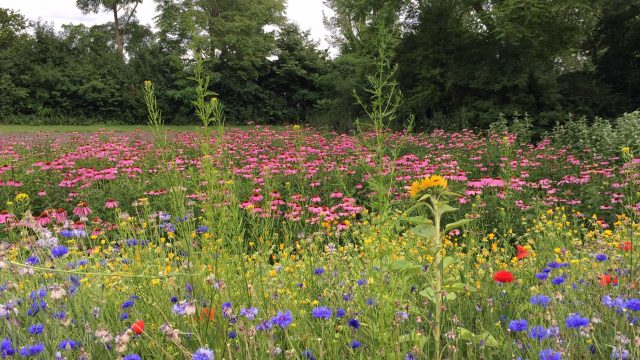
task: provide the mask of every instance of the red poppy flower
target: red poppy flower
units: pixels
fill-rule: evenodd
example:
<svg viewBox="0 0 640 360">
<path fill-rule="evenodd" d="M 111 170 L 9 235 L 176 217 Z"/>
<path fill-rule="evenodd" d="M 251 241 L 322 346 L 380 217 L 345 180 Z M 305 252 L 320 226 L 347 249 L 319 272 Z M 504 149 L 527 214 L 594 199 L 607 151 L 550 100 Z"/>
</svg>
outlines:
<svg viewBox="0 0 640 360">
<path fill-rule="evenodd" d="M 512 282 L 515 278 L 513 274 L 511 272 L 504 270 L 500 270 L 495 273 L 493 277 L 494 281 L 498 282 L 503 283 L 507 282 L 508 283 Z"/>
<path fill-rule="evenodd" d="M 144 332 L 145 324 L 143 320 L 137 320 L 137 321 L 133 323 L 131 327 L 132 331 L 139 335 L 143 333 Z"/>
<path fill-rule="evenodd" d="M 520 245 L 517 245 L 517 254 L 516 256 L 518 260 L 523 259 L 529 256 L 530 254 L 530 252 L 526 249 Z"/>
<path fill-rule="evenodd" d="M 629 241 L 625 241 L 627 242 L 621 243 L 619 244 L 619 248 L 625 251 L 630 251 L 632 248 L 632 243 Z"/>
<path fill-rule="evenodd" d="M 618 279 L 617 277 L 613 278 L 610 274 L 602 274 L 600 278 L 600 285 L 603 286 L 608 286 L 606 285 L 612 284 L 615 286 L 619 285 L 618 284 Z"/>
</svg>

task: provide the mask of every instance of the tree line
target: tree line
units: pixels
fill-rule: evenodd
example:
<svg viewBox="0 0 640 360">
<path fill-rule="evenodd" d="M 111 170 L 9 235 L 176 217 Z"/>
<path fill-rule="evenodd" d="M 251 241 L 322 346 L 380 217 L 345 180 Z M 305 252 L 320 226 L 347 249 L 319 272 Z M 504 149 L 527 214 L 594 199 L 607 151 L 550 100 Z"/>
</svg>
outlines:
<svg viewBox="0 0 640 360">
<path fill-rule="evenodd" d="M 153 80 L 167 124 L 196 124 L 192 109 L 194 50 L 206 57 L 206 72 L 211 78 L 210 85 L 224 105 L 226 122 L 278 124 L 306 122 L 342 130 L 352 128 L 354 119 L 363 118 L 363 109 L 355 99 L 367 99 L 367 76 L 374 74 L 381 36 L 390 39 L 390 63 L 396 65 L 393 79 L 403 94 L 396 122 L 411 118 L 422 128 L 486 127 L 500 117 L 514 118 L 527 113 L 541 130 L 575 117 L 613 117 L 640 108 L 640 0 L 324 0 L 333 13 L 324 19 L 337 55 L 332 56 L 299 27 L 285 17 L 285 0 L 155 0 L 157 15 L 154 28 L 140 24 L 136 18 L 137 5 L 143 0 L 77 0 L 77 7 L 85 13 L 104 12 L 113 15 L 113 22 L 92 26 L 65 24 L 58 31 L 50 23 L 29 21 L 20 13 L 0 7 L 0 123 L 65 123 L 112 122 L 136 124 L 146 122 L 141 89 L 144 80 Z"/>
</svg>

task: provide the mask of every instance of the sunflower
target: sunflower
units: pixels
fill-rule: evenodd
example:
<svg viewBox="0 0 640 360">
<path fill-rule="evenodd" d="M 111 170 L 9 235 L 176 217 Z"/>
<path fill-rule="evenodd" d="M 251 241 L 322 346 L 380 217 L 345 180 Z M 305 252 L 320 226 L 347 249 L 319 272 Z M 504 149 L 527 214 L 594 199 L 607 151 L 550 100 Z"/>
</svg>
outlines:
<svg viewBox="0 0 640 360">
<path fill-rule="evenodd" d="M 418 194 L 427 189 L 439 187 L 443 189 L 447 187 L 448 183 L 446 179 L 441 176 L 437 175 L 433 175 L 425 178 L 419 181 L 413 182 L 411 187 L 409 193 L 412 198 L 417 196 Z"/>
</svg>

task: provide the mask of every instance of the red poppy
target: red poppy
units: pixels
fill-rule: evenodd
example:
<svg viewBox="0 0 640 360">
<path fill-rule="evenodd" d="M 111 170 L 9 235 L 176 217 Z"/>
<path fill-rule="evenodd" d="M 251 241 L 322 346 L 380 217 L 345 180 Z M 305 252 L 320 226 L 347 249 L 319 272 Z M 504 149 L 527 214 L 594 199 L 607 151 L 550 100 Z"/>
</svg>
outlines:
<svg viewBox="0 0 640 360">
<path fill-rule="evenodd" d="M 526 249 L 520 245 L 517 245 L 517 254 L 516 256 L 518 260 L 523 259 L 529 256 L 530 254 L 530 252 Z"/>
<path fill-rule="evenodd" d="M 627 242 L 621 243 L 619 244 L 619 248 L 625 251 L 630 251 L 632 248 L 632 243 L 629 241 L 625 241 Z"/>
<path fill-rule="evenodd" d="M 615 286 L 619 285 L 618 284 L 618 279 L 617 277 L 613 278 L 610 274 L 602 274 L 600 278 L 600 285 L 603 286 L 608 286 L 606 285 L 612 284 Z"/>
<path fill-rule="evenodd" d="M 494 281 L 498 282 L 503 283 L 507 282 L 508 283 L 512 282 L 515 278 L 513 274 L 511 272 L 504 270 L 500 270 L 495 273 L 493 277 Z"/>
<path fill-rule="evenodd" d="M 207 319 L 210 321 L 214 320 L 215 313 L 215 309 L 210 309 L 206 307 L 203 307 L 202 312 L 200 315 L 200 319 L 201 321 Z"/>
<path fill-rule="evenodd" d="M 144 332 L 145 324 L 143 320 L 137 320 L 137 321 L 133 323 L 131 327 L 132 331 L 139 335 L 143 333 Z"/>
</svg>

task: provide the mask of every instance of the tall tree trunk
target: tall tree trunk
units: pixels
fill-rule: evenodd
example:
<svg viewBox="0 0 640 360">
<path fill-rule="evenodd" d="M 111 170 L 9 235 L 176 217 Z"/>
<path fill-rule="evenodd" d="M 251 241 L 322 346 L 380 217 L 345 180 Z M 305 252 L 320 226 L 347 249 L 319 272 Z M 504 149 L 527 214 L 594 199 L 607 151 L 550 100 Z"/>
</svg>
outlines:
<svg viewBox="0 0 640 360">
<path fill-rule="evenodd" d="M 114 17 L 115 37 L 115 42 L 116 54 L 122 59 L 124 56 L 124 50 L 123 35 L 121 32 L 118 16 L 118 9 L 116 4 L 112 9 Z"/>
</svg>

